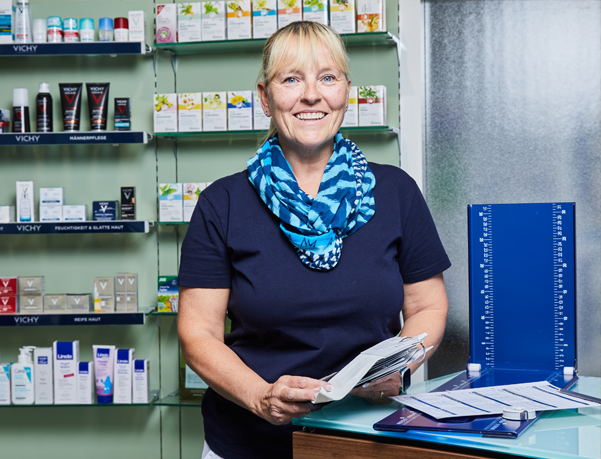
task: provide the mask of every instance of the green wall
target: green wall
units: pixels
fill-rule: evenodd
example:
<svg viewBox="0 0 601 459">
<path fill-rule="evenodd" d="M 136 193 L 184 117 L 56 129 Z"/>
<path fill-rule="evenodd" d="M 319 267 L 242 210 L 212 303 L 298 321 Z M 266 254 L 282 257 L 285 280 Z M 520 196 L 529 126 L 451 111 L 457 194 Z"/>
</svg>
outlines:
<svg viewBox="0 0 601 459">
<path fill-rule="evenodd" d="M 136 185 L 137 219 L 157 221 L 156 182 L 208 182 L 244 169 L 247 160 L 256 150 L 256 140 L 202 141 L 181 141 L 175 146 L 169 140 L 155 139 L 147 145 L 109 146 L 0 147 L 0 205 L 15 205 L 15 180 L 34 180 L 36 191 L 41 187 L 66 187 L 66 204 L 88 204 L 90 213 L 92 200 L 118 200 L 120 186 Z M 203 441 L 203 425 L 199 408 L 110 406 L 106 407 L 1 407 L 0 442 L 3 458 L 31 457 L 60 458 L 84 455 L 92 459 L 109 457 L 152 458 L 200 458 Z M 154 93 L 217 91 L 253 89 L 260 64 L 260 53 L 241 53 L 178 56 L 175 76 L 169 53 L 159 51 L 148 56 L 8 57 L 0 57 L 0 108 L 12 108 L 12 88 L 27 87 L 32 108 L 40 81 L 49 82 L 53 98 L 55 131 L 62 129 L 58 82 L 110 82 L 109 130 L 113 119 L 113 97 L 131 97 L 133 129 L 152 132 L 152 106 Z M 156 276 L 177 274 L 180 248 L 187 227 L 153 227 L 149 234 L 107 235 L 3 236 L 0 240 L 0 276 L 46 276 L 46 293 L 80 293 L 93 291 L 93 277 L 113 276 L 118 272 L 136 272 L 139 276 L 139 304 L 141 309 L 156 305 Z M 92 344 L 114 344 L 120 347 L 136 347 L 136 358 L 149 358 L 151 363 L 151 389 L 160 389 L 162 398 L 178 388 L 178 350 L 176 318 L 149 316 L 144 326 L 0 328 L 0 362 L 16 362 L 19 347 L 26 345 L 51 346 L 54 340 L 80 340 L 81 360 L 92 360 Z M 388 125 L 399 127 L 397 50 L 392 46 L 366 46 L 349 48 L 352 85 L 384 84 L 388 90 Z M 147 42 L 153 44 L 154 2 L 147 0 L 108 1 L 70 0 L 36 0 L 32 5 L 32 18 L 52 16 L 95 18 L 126 16 L 129 10 L 145 9 L 147 15 Z M 371 136 L 353 138 L 371 161 L 399 165 L 399 152 L 395 136 Z M 398 7 L 396 2 L 388 0 L 388 29 L 398 36 Z M 84 111 L 82 131 L 90 128 Z M 82 108 L 87 110 L 85 95 Z"/>
</svg>

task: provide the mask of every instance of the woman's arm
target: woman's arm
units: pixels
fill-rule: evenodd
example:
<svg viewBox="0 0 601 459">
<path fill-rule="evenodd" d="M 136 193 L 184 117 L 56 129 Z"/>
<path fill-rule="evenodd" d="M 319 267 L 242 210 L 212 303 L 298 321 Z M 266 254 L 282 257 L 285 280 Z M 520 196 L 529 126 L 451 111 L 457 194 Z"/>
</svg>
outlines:
<svg viewBox="0 0 601 459">
<path fill-rule="evenodd" d="M 180 287 L 180 304 L 178 314 L 178 330 L 184 359 L 189 367 L 202 377 L 209 386 L 223 397 L 247 409 L 273 424 L 288 424 L 293 417 L 302 416 L 310 412 L 306 402 L 315 400 L 317 393 L 316 388 L 330 386 L 325 382 L 303 377 L 283 376 L 273 384 L 269 384 L 247 366 L 242 361 L 224 342 L 224 326 L 230 289 L 208 289 Z"/>
</svg>

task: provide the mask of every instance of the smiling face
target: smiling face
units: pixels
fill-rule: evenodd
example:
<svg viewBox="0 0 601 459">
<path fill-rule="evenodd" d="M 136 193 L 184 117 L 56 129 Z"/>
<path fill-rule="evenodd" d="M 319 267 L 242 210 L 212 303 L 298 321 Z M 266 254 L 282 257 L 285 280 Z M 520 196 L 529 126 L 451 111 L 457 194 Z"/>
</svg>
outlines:
<svg viewBox="0 0 601 459">
<path fill-rule="evenodd" d="M 343 71 L 336 64 L 329 53 L 321 46 L 315 56 L 311 56 L 299 69 L 297 56 L 291 52 L 270 80 L 267 89 L 263 82 L 258 85 L 263 109 L 272 119 L 278 131 L 280 143 L 285 154 L 287 149 L 298 150 L 312 150 L 316 152 L 333 146 L 333 139 L 342 123 L 347 105 L 350 83 Z"/>
</svg>

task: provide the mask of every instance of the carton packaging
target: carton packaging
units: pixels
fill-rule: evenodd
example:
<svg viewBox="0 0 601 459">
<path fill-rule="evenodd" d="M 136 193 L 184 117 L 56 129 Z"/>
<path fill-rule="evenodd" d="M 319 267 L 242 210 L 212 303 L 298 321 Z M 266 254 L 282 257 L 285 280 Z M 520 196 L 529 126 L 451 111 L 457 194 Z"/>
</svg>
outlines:
<svg viewBox="0 0 601 459">
<path fill-rule="evenodd" d="M 53 404 L 54 400 L 53 383 L 53 350 L 49 347 L 45 348 L 41 347 L 36 347 L 33 352 L 34 368 L 34 392 L 35 404 Z"/>
<path fill-rule="evenodd" d="M 18 296 L 18 277 L 0 277 L 0 295 L 13 296 Z"/>
<path fill-rule="evenodd" d="M 178 14 L 177 18 L 178 36 L 178 42 L 196 42 L 201 41 L 201 13 L 200 2 L 193 2 L 191 3 L 178 3 L 177 6 Z"/>
<path fill-rule="evenodd" d="M 348 107 L 343 120 L 341 127 L 355 127 L 359 126 L 358 111 L 358 99 L 357 97 L 358 93 L 358 89 L 356 86 L 352 86 L 350 90 L 349 96 Z"/>
<path fill-rule="evenodd" d="M 227 131 L 227 97 L 226 92 L 202 92 L 203 116 L 203 131 Z"/>
<path fill-rule="evenodd" d="M 358 89 L 359 126 L 382 126 L 386 124 L 386 87 L 380 85 L 378 86 L 360 86 Z"/>
<path fill-rule="evenodd" d="M 252 130 L 253 126 L 253 96 L 252 91 L 227 91 L 228 103 L 228 109 L 227 113 L 228 119 L 228 130 L 232 131 L 239 130 Z"/>
<path fill-rule="evenodd" d="M 114 131 L 131 131 L 131 103 L 130 98 L 114 98 Z"/>
<path fill-rule="evenodd" d="M 159 221 L 164 222 L 179 222 L 183 221 L 183 204 L 182 183 L 161 183 L 159 186 Z"/>
<path fill-rule="evenodd" d="M 252 2 L 253 32 L 253 38 L 267 38 L 276 32 L 278 20 L 276 12 L 277 12 L 277 0 L 256 0 Z"/>
<path fill-rule="evenodd" d="M 330 16 L 330 27 L 340 34 L 347 33 L 356 33 L 356 23 L 355 0 L 329 0 Z"/>
<path fill-rule="evenodd" d="M 13 296 L 0 296 L 0 314 L 17 314 L 17 297 Z"/>
<path fill-rule="evenodd" d="M 205 183 L 184 183 L 183 204 L 183 217 L 185 222 L 189 222 L 191 218 L 199 198 L 201 192 L 206 187 Z"/>
<path fill-rule="evenodd" d="M 202 41 L 207 41 L 226 40 L 226 22 L 225 1 L 210 1 L 201 3 L 201 29 Z"/>
<path fill-rule="evenodd" d="M 266 116 L 261 105 L 260 96 L 258 91 L 253 92 L 254 97 L 253 112 L 253 130 L 268 130 L 270 126 L 271 118 Z"/>
<path fill-rule="evenodd" d="M 129 40 L 133 42 L 139 42 L 146 43 L 146 12 L 142 10 L 140 11 L 129 11 L 128 14 L 129 36 Z"/>
<path fill-rule="evenodd" d="M 10 363 L 0 363 L 0 405 L 11 405 L 10 386 Z"/>
<path fill-rule="evenodd" d="M 303 0 L 303 20 L 308 21 L 320 23 L 328 26 L 328 0 Z"/>
<path fill-rule="evenodd" d="M 17 210 L 17 215 L 16 222 L 31 222 L 36 221 L 35 219 L 34 186 L 34 181 L 16 181 L 16 188 Z"/>
<path fill-rule="evenodd" d="M 77 363 L 79 360 L 79 341 L 55 341 L 53 344 L 53 362 L 54 384 L 54 404 L 77 404 Z"/>
<path fill-rule="evenodd" d="M 115 356 L 114 379 L 114 394 L 113 403 L 118 404 L 131 404 L 133 390 L 132 386 L 133 380 L 133 370 L 134 352 L 136 351 L 133 348 L 129 349 L 116 349 Z"/>
<path fill-rule="evenodd" d="M 121 189 L 121 220 L 136 220 L 135 193 L 135 186 L 122 186 Z"/>
<path fill-rule="evenodd" d="M 302 4 L 303 0 L 277 0 L 278 16 L 278 28 L 282 28 L 292 22 L 298 21 L 302 21 Z"/>
<path fill-rule="evenodd" d="M 156 4 L 156 15 L 155 19 L 156 27 L 156 43 L 170 43 L 177 42 L 177 4 L 172 3 L 170 4 Z"/>
<path fill-rule="evenodd" d="M 138 293 L 128 292 L 126 294 L 126 311 L 129 312 L 137 312 L 138 310 Z"/>
<path fill-rule="evenodd" d="M 63 221 L 63 205 L 40 205 L 40 221 L 42 222 L 59 221 Z"/>
<path fill-rule="evenodd" d="M 87 209 L 87 205 L 63 205 L 62 213 L 63 215 L 63 221 L 87 221 L 88 210 Z"/>
<path fill-rule="evenodd" d="M 179 132 L 195 132 L 202 131 L 202 93 L 182 93 L 178 95 L 178 126 Z"/>
<path fill-rule="evenodd" d="M 179 293 L 179 289 L 177 280 L 177 276 L 158 276 L 158 312 L 178 312 Z"/>
<path fill-rule="evenodd" d="M 179 384 L 180 396 L 180 401 L 183 401 L 195 403 L 201 403 L 208 386 L 192 369 L 186 365 L 180 348 Z"/>
<path fill-rule="evenodd" d="M 91 308 L 91 294 L 66 294 L 66 308 L 68 313 L 89 313 Z"/>
<path fill-rule="evenodd" d="M 125 292 L 116 292 L 115 295 L 115 311 L 118 312 L 126 312 L 127 310 L 127 293 Z"/>
<path fill-rule="evenodd" d="M 155 94 L 154 112 L 154 132 L 158 133 L 167 132 L 177 132 L 178 128 L 177 123 L 178 119 L 177 114 L 177 94 Z"/>
<path fill-rule="evenodd" d="M 18 280 L 19 295 L 45 295 L 45 276 L 40 276 L 38 277 L 19 277 Z"/>
<path fill-rule="evenodd" d="M 0 44 L 12 43 L 12 29 L 14 26 L 14 20 L 12 12 L 12 0 L 0 0 Z M 0 400 L 0 404 L 2 403 Z"/>
<path fill-rule="evenodd" d="M 87 361 L 85 362 L 78 362 L 77 381 L 77 404 L 93 404 L 94 402 L 95 385 L 94 366 L 92 361 Z"/>
<path fill-rule="evenodd" d="M 115 311 L 115 277 L 96 277 L 94 281 L 94 313 L 110 313 Z"/>
<path fill-rule="evenodd" d="M 384 31 L 386 30 L 386 4 L 385 0 L 357 0 L 357 32 L 362 33 Z"/>
<path fill-rule="evenodd" d="M 93 221 L 109 221 L 117 219 L 118 205 L 117 201 L 93 201 Z"/>
<path fill-rule="evenodd" d="M 228 40 L 239 39 L 248 39 L 252 38 L 252 15 L 251 0 L 233 0 L 229 1 L 226 1 L 227 8 L 227 34 Z"/>
<path fill-rule="evenodd" d="M 39 295 L 20 295 L 19 298 L 19 312 L 22 314 L 40 314 L 44 312 L 43 301 L 43 296 Z"/>
<path fill-rule="evenodd" d="M 66 303 L 66 294 L 58 294 L 48 295 L 49 294 L 43 296 L 44 314 L 61 314 L 67 312 Z"/>
<path fill-rule="evenodd" d="M 138 277 L 137 273 L 127 273 L 126 276 L 127 287 L 126 291 L 129 293 L 133 293 L 137 294 L 138 292 Z"/>
<path fill-rule="evenodd" d="M 123 293 L 127 292 L 127 288 L 126 273 L 117 273 L 115 279 L 115 292 L 118 293 Z"/>
<path fill-rule="evenodd" d="M 143 404 L 150 403 L 150 399 L 149 368 L 149 359 L 135 359 L 133 367 L 133 403 L 138 404 Z"/>
<path fill-rule="evenodd" d="M 0 206 L 0 223 L 8 223 L 15 222 L 15 207 L 13 206 Z"/>
<path fill-rule="evenodd" d="M 40 206 L 52 205 L 50 206 L 60 205 L 60 206 L 64 205 L 64 188 L 39 188 Z"/>
</svg>

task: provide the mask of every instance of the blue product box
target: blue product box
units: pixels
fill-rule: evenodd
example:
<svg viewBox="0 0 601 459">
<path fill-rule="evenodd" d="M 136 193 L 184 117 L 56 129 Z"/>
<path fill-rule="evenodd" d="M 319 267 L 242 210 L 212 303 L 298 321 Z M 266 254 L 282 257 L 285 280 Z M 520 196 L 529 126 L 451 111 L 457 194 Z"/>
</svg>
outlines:
<svg viewBox="0 0 601 459">
<path fill-rule="evenodd" d="M 117 201 L 93 201 L 93 221 L 108 221 L 117 219 L 117 213 L 118 205 Z"/>
</svg>

